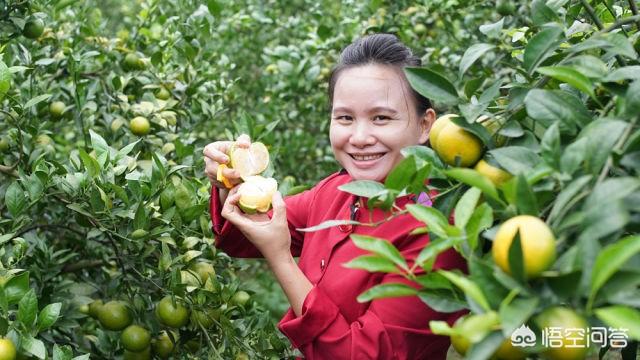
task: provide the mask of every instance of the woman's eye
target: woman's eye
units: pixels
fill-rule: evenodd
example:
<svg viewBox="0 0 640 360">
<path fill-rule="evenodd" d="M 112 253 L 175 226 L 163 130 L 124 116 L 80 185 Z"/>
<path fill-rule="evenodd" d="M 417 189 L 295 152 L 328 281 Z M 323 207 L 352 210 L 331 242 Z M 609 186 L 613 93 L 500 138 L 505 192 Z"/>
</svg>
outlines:
<svg viewBox="0 0 640 360">
<path fill-rule="evenodd" d="M 335 120 L 342 121 L 351 121 L 353 117 L 346 115 L 335 116 Z"/>
<path fill-rule="evenodd" d="M 378 115 L 374 117 L 374 121 L 385 121 L 390 120 L 390 117 L 383 115 Z"/>
</svg>

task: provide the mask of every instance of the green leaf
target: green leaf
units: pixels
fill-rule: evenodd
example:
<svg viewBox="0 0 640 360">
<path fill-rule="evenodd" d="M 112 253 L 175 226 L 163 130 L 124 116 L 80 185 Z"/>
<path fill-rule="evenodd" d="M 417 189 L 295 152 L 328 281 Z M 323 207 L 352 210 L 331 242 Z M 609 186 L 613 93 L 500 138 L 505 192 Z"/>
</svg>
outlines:
<svg viewBox="0 0 640 360">
<path fill-rule="evenodd" d="M 360 269 L 372 272 L 397 273 L 400 272 L 394 263 L 386 258 L 378 256 L 367 255 L 363 255 L 356 258 L 342 265 L 345 267 L 355 269 Z"/>
<path fill-rule="evenodd" d="M 53 351 L 53 360 L 71 360 L 73 356 L 73 352 L 71 347 L 69 345 L 59 346 L 58 344 L 54 344 Z"/>
<path fill-rule="evenodd" d="M 30 328 L 34 322 L 36 318 L 38 308 L 38 304 L 36 295 L 33 289 L 32 289 L 27 292 L 19 302 L 18 313 L 17 319 L 28 328 Z"/>
<path fill-rule="evenodd" d="M 593 79 L 600 79 L 603 77 L 607 76 L 608 70 L 607 66 L 602 60 L 597 57 L 590 55 L 581 55 L 574 58 L 567 60 L 567 63 L 586 76 Z M 612 74 L 617 71 L 616 69 Z"/>
<path fill-rule="evenodd" d="M 95 151 L 101 168 L 105 165 L 109 158 L 111 149 L 102 136 L 90 129 L 90 134 L 92 146 Z"/>
<path fill-rule="evenodd" d="M 5 284 L 4 288 L 5 296 L 9 305 L 16 303 L 23 298 L 25 294 L 29 291 L 29 272 L 24 272 L 19 275 L 14 276 Z"/>
<path fill-rule="evenodd" d="M 530 39 L 525 49 L 523 57 L 524 67 L 529 74 L 532 74 L 536 67 L 553 53 L 560 43 L 559 37 L 564 31 L 558 27 L 548 27 L 543 30 Z"/>
<path fill-rule="evenodd" d="M 28 204 L 28 199 L 24 191 L 18 182 L 14 181 L 7 189 L 4 198 L 6 206 L 10 213 L 14 218 L 18 217 L 27 206 Z"/>
<path fill-rule="evenodd" d="M 384 284 L 376 285 L 358 296 L 357 301 L 361 303 L 372 301 L 372 300 L 382 298 L 387 298 L 409 296 L 416 295 L 418 291 L 414 288 L 408 285 L 400 283 L 386 283 Z"/>
<path fill-rule="evenodd" d="M 516 187 L 516 204 L 520 214 L 523 215 L 527 215 L 538 216 L 539 211 L 536 197 L 531 187 L 527 181 L 526 177 L 521 173 L 517 176 Z"/>
<path fill-rule="evenodd" d="M 527 321 L 530 317 L 534 313 L 539 302 L 539 298 L 535 297 L 530 298 L 518 298 L 509 303 L 501 303 L 499 311 L 500 321 L 502 328 L 502 332 L 505 337 L 510 337 L 513 332 Z"/>
<path fill-rule="evenodd" d="M 450 336 L 455 333 L 454 332 L 453 330 L 446 321 L 439 321 L 431 320 L 429 323 L 429 327 L 433 334 L 446 336 Z"/>
<path fill-rule="evenodd" d="M 46 351 L 44 343 L 42 341 L 31 336 L 22 336 L 21 339 L 21 346 L 24 350 L 40 359 L 46 359 Z"/>
<path fill-rule="evenodd" d="M 0 101 L 9 90 L 11 86 L 11 74 L 7 66 L 4 62 L 0 60 Z"/>
<path fill-rule="evenodd" d="M 468 48 L 465 52 L 460 62 L 459 75 L 460 79 L 468 69 L 483 55 L 487 52 L 495 48 L 495 46 L 490 44 L 482 43 L 477 43 Z"/>
<path fill-rule="evenodd" d="M 406 67 L 404 70 L 408 80 L 411 85 L 418 93 L 432 100 L 448 104 L 455 104 L 459 102 L 457 91 L 454 85 L 447 79 L 441 75 L 431 70 L 424 68 L 420 68 Z"/>
<path fill-rule="evenodd" d="M 559 121 L 563 127 L 560 129 L 574 133 L 576 128 L 582 128 L 591 121 L 591 116 L 581 100 L 574 96 L 564 91 L 556 90 L 550 90 L 532 89 L 526 96 L 524 101 L 528 115 L 535 120 L 539 121 L 546 127 L 551 126 L 554 122 Z"/>
<path fill-rule="evenodd" d="M 637 111 L 640 107 L 640 80 L 637 80 L 630 84 L 627 90 L 625 98 L 626 102 L 627 113 L 633 116 L 637 115 Z"/>
<path fill-rule="evenodd" d="M 595 49 L 608 51 L 608 55 L 620 55 L 634 59 L 638 56 L 628 38 L 620 33 L 604 33 L 602 34 L 597 34 L 590 38 L 570 47 L 567 51 L 574 52 L 580 52 Z"/>
<path fill-rule="evenodd" d="M 598 318 L 611 327 L 618 329 L 628 329 L 629 339 L 640 340 L 640 311 L 637 310 L 630 307 L 619 305 L 615 305 L 609 307 L 596 309 L 595 313 Z"/>
<path fill-rule="evenodd" d="M 426 224 L 430 232 L 434 234 L 439 237 L 443 237 L 443 238 L 447 236 L 447 227 L 449 226 L 447 218 L 444 215 L 434 208 L 422 205 L 416 204 L 409 204 L 405 207 L 413 217 L 422 222 Z"/>
<path fill-rule="evenodd" d="M 596 99 L 593 84 L 590 79 L 571 66 L 550 66 L 548 67 L 539 67 L 536 71 L 544 75 L 549 76 L 557 80 L 564 82 L 589 95 L 591 98 Z"/>
<path fill-rule="evenodd" d="M 449 313 L 459 311 L 463 309 L 467 309 L 468 307 L 467 303 L 462 299 L 458 298 L 454 292 L 450 290 L 441 290 L 437 289 L 435 290 L 423 289 L 419 291 L 418 296 L 420 300 L 436 311 L 444 313 Z"/>
<path fill-rule="evenodd" d="M 493 331 L 485 336 L 478 342 L 472 345 L 467 354 L 465 358 L 467 360 L 481 360 L 490 359 L 492 355 L 497 351 L 501 344 L 505 339 L 500 331 Z"/>
<path fill-rule="evenodd" d="M 43 330 L 48 328 L 52 326 L 58 319 L 60 312 L 62 303 L 52 303 L 43 308 L 38 316 L 38 326 L 39 330 Z"/>
<path fill-rule="evenodd" d="M 605 77 L 601 80 L 604 82 L 616 82 L 626 80 L 640 80 L 640 65 L 634 65 L 630 66 L 627 66 L 615 69 Z"/>
<path fill-rule="evenodd" d="M 526 282 L 526 277 L 523 258 L 522 246 L 520 234 L 520 230 L 519 227 L 508 250 L 508 258 L 509 272 L 512 277 L 522 283 Z"/>
<path fill-rule="evenodd" d="M 79 155 L 89 175 L 93 178 L 94 178 L 100 174 L 101 167 L 100 166 L 96 159 L 91 156 L 84 151 L 83 149 L 79 149 Z"/>
<path fill-rule="evenodd" d="M 466 226 L 465 231 L 467 235 L 467 241 L 471 250 L 475 250 L 478 245 L 478 237 L 480 232 L 490 228 L 493 222 L 493 211 L 491 206 L 486 203 L 481 203 L 474 211 Z"/>
<path fill-rule="evenodd" d="M 365 235 L 351 234 L 351 238 L 355 245 L 356 246 L 361 249 L 372 252 L 385 258 L 391 261 L 401 268 L 407 270 L 408 270 L 407 263 L 398 249 L 390 242 L 388 240 Z"/>
<path fill-rule="evenodd" d="M 585 202 L 583 208 L 587 210 L 601 206 L 606 203 L 625 199 L 626 197 L 631 196 L 638 190 L 640 189 L 640 179 L 631 176 L 627 177 L 610 178 L 596 185 L 592 190 Z"/>
<path fill-rule="evenodd" d="M 489 152 L 503 169 L 504 168 L 507 172 L 516 175 L 522 173 L 526 173 L 537 166 L 540 162 L 540 158 L 535 152 L 528 148 L 520 146 L 508 146 L 505 147 L 494 149 Z"/>
<path fill-rule="evenodd" d="M 531 16 L 534 24 L 540 26 L 551 22 L 555 22 L 559 20 L 557 14 L 548 6 L 547 6 L 545 1 L 541 0 L 534 0 L 531 5 Z"/>
<path fill-rule="evenodd" d="M 463 240 L 460 238 L 453 238 L 440 238 L 430 241 L 421 251 L 417 258 L 416 257 L 415 263 L 425 269 L 425 271 L 430 271 L 438 255 L 443 252 L 453 247 Z"/>
<path fill-rule="evenodd" d="M 356 180 L 342 185 L 338 187 L 339 190 L 359 196 L 369 198 L 373 197 L 381 192 L 385 191 L 384 185 L 378 182 L 369 180 Z"/>
<path fill-rule="evenodd" d="M 484 295 L 481 290 L 474 282 L 463 276 L 454 272 L 443 270 L 437 271 L 450 281 L 464 292 L 469 298 L 474 300 L 481 308 L 487 311 L 490 311 L 490 306 Z"/>
<path fill-rule="evenodd" d="M 224 10 L 224 6 L 217 0 L 207 0 L 207 7 L 209 11 L 212 15 L 216 17 L 220 16 L 223 10 Z"/>
<path fill-rule="evenodd" d="M 445 174 L 450 177 L 468 185 L 479 188 L 484 194 L 497 201 L 502 202 L 495 187 L 491 181 L 487 178 L 476 171 L 472 169 L 462 168 L 453 168 L 445 171 Z"/>
<path fill-rule="evenodd" d="M 455 208 L 454 215 L 454 223 L 456 227 L 464 228 L 467 224 L 471 216 L 474 211 L 479 199 L 480 199 L 481 191 L 478 187 L 473 187 L 468 189 L 458 202 Z"/>
<path fill-rule="evenodd" d="M 26 109 L 27 109 L 41 102 L 49 99 L 52 95 L 50 94 L 45 94 L 33 98 L 26 103 L 23 108 Z"/>
<path fill-rule="evenodd" d="M 548 217 L 548 221 L 551 223 L 556 220 L 556 217 L 560 215 L 565 209 L 569 202 L 574 199 L 577 194 L 591 181 L 592 177 L 593 176 L 587 175 L 581 177 L 573 179 L 573 181 L 569 184 L 557 195 L 551 211 Z"/>
<path fill-rule="evenodd" d="M 627 237 L 607 246 L 601 251 L 597 257 L 593 268 L 590 295 L 590 300 L 594 299 L 598 291 L 616 271 L 617 271 L 630 259 L 640 251 L 640 236 L 636 235 Z"/>
<path fill-rule="evenodd" d="M 145 210 L 143 201 L 141 201 L 138 205 L 136 212 L 134 217 L 133 224 L 132 223 L 134 229 L 147 229 L 148 221 L 148 217 Z"/>
<path fill-rule="evenodd" d="M 587 145 L 585 157 L 585 164 L 588 170 L 594 175 L 599 174 L 616 143 L 618 142 L 628 125 L 626 121 L 603 118 L 592 122 L 579 134 L 578 139 L 586 139 Z"/>
<path fill-rule="evenodd" d="M 425 163 L 430 164 L 434 166 L 439 169 L 445 168 L 441 160 L 432 148 L 421 145 L 417 145 L 415 146 L 410 146 L 402 149 L 401 153 L 406 157 L 410 156 L 414 156 L 419 165 L 423 165 L 418 162 L 422 161 Z"/>
<path fill-rule="evenodd" d="M 385 187 L 397 190 L 401 190 L 408 186 L 411 182 L 412 178 L 416 175 L 417 169 L 415 160 L 413 156 L 409 156 L 401 160 L 399 164 L 395 166 L 385 179 Z"/>
</svg>

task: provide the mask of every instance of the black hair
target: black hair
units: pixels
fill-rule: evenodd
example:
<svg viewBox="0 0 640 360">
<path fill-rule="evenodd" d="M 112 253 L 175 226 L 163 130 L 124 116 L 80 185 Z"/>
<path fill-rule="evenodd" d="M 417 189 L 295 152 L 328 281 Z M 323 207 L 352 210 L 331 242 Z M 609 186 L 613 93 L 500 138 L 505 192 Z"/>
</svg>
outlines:
<svg viewBox="0 0 640 360">
<path fill-rule="evenodd" d="M 432 107 L 431 101 L 427 98 L 416 91 L 410 86 L 401 68 L 410 66 L 417 67 L 421 66 L 421 62 L 420 58 L 414 55 L 411 49 L 399 40 L 396 36 L 391 34 L 379 33 L 364 36 L 356 40 L 345 48 L 341 53 L 339 62 L 334 68 L 330 77 L 328 91 L 330 105 L 333 104 L 334 89 L 338 78 L 342 71 L 349 68 L 371 64 L 378 64 L 396 67 L 402 74 L 416 102 L 416 111 L 420 116 L 428 109 Z"/>
</svg>

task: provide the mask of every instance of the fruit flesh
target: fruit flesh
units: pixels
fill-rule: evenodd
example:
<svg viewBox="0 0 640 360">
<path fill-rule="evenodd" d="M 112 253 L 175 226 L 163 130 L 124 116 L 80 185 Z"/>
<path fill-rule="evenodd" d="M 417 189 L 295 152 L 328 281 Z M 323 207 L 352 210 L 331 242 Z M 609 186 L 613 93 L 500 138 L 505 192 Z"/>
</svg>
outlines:
<svg viewBox="0 0 640 360">
<path fill-rule="evenodd" d="M 272 197 L 277 190 L 277 183 L 275 179 L 271 178 L 267 178 L 258 175 L 254 176 L 246 177 L 244 184 L 243 182 L 237 192 L 240 194 L 239 207 L 246 213 L 253 213 L 258 212 L 262 213 L 266 212 L 270 209 Z"/>
<path fill-rule="evenodd" d="M 251 144 L 249 148 L 242 148 L 238 147 L 234 144 L 229 151 L 230 167 L 238 171 L 241 178 L 256 175 L 262 173 L 267 167 L 269 163 L 269 155 L 268 150 L 265 145 L 259 142 L 255 142 Z"/>
</svg>

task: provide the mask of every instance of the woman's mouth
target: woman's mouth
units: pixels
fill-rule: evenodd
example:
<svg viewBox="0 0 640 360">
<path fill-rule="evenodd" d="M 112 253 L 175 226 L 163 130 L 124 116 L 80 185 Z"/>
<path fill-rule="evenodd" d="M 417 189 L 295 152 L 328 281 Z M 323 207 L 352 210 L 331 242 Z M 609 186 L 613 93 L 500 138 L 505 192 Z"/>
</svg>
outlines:
<svg viewBox="0 0 640 360">
<path fill-rule="evenodd" d="M 366 161 L 375 160 L 381 158 L 386 153 L 377 153 L 375 154 L 350 154 L 350 156 L 354 159 L 358 161 Z"/>
</svg>

